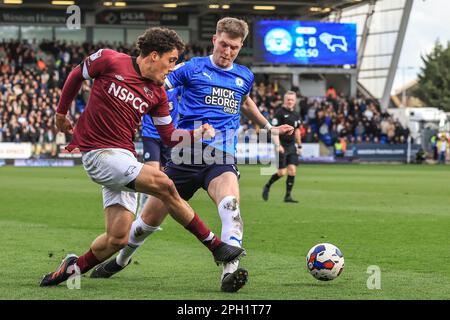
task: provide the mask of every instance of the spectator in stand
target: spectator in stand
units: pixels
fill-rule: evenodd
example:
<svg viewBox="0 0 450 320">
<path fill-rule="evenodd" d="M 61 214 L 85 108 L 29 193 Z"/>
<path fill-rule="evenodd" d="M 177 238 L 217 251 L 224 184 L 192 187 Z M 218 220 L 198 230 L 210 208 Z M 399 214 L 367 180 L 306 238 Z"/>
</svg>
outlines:
<svg viewBox="0 0 450 320">
<path fill-rule="evenodd" d="M 437 142 L 437 147 L 439 154 L 439 161 L 438 163 L 442 164 L 446 164 L 446 160 L 449 149 L 448 141 L 445 133 L 441 133 L 441 134 L 438 141 Z"/>
<path fill-rule="evenodd" d="M 281 96 L 277 91 L 274 95 L 273 99 L 270 103 L 270 108 L 275 110 L 275 112 L 283 105 L 283 101 Z"/>
<path fill-rule="evenodd" d="M 433 160 L 436 161 L 437 161 L 438 157 L 438 147 L 437 149 L 438 134 L 433 134 L 433 135 L 430 140 L 433 154 Z"/>
<path fill-rule="evenodd" d="M 319 139 L 317 133 L 313 132 L 311 126 L 307 125 L 306 127 L 305 138 L 304 143 L 315 143 L 319 142 Z M 303 137 L 302 140 L 303 142 Z"/>
<path fill-rule="evenodd" d="M 56 138 L 53 127 L 52 119 L 61 93 L 61 89 L 71 69 L 85 57 L 108 44 L 103 43 L 93 44 L 55 41 L 22 41 L 13 40 L 0 43 L 0 141 L 36 141 L 42 147 L 36 147 L 37 152 L 52 153 Z M 333 145 L 337 136 L 346 137 L 349 143 L 366 141 L 366 135 L 372 142 L 387 143 L 405 143 L 410 132 L 386 113 L 381 114 L 379 106 L 373 101 L 359 97 L 348 99 L 342 94 L 337 95 L 336 89 L 330 86 L 323 97 L 312 99 L 299 96 L 301 117 L 304 121 L 304 142 L 325 142 L 329 145 Z M 279 93 L 284 93 L 283 88 L 276 83 L 259 82 L 253 86 L 251 96 L 262 114 L 271 121 L 280 103 Z M 72 120 L 76 121 L 87 103 L 90 92 L 90 84 L 85 81 L 78 96 L 69 111 Z M 206 55 L 211 51 L 210 47 L 192 45 L 187 47 L 184 57 L 187 61 L 192 56 Z M 132 55 L 136 55 L 135 47 L 117 43 L 110 48 Z M 254 124 L 243 121 L 242 125 L 245 129 L 253 128 Z M 142 139 L 137 135 L 136 140 Z M 365 129 L 360 126 L 361 121 Z M 298 88 L 294 91 L 299 92 Z"/>
<path fill-rule="evenodd" d="M 395 134 L 395 127 L 394 123 L 392 119 L 389 119 L 387 129 L 387 136 L 389 144 L 394 142 Z"/>
<path fill-rule="evenodd" d="M 326 97 L 330 99 L 336 100 L 337 96 L 337 94 L 335 88 L 333 86 L 329 86 L 326 92 Z"/>
<path fill-rule="evenodd" d="M 366 131 L 365 127 L 362 122 L 363 121 L 358 121 L 358 123 L 356 127 L 355 128 L 355 136 L 361 136 L 361 137 L 365 135 Z"/>
<path fill-rule="evenodd" d="M 334 143 L 335 156 L 340 158 L 343 157 L 344 157 L 346 150 L 346 138 L 344 137 L 340 138 Z"/>
<path fill-rule="evenodd" d="M 317 114 L 320 108 L 320 103 L 318 100 L 314 100 L 313 104 L 309 106 L 308 110 L 307 111 L 306 121 L 312 126 L 312 130 L 315 132 L 317 132 L 317 123 L 318 125 L 317 118 Z"/>
<path fill-rule="evenodd" d="M 300 125 L 299 131 L 300 131 L 301 140 L 304 141 L 304 140 L 306 133 L 306 129 L 304 125 L 303 124 L 302 122 Z"/>
</svg>

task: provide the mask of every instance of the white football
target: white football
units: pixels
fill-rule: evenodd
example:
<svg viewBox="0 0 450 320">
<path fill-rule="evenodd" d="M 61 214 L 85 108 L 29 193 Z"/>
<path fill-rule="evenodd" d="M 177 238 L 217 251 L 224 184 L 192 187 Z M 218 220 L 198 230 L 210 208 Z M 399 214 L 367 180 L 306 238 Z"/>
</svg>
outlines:
<svg viewBox="0 0 450 320">
<path fill-rule="evenodd" d="M 312 247 L 309 251 L 306 257 L 306 264 L 309 271 L 312 276 L 319 280 L 326 281 L 332 280 L 339 276 L 342 272 L 344 267 L 344 258 L 342 253 L 339 248 L 332 244 L 328 243 L 321 243 Z"/>
</svg>

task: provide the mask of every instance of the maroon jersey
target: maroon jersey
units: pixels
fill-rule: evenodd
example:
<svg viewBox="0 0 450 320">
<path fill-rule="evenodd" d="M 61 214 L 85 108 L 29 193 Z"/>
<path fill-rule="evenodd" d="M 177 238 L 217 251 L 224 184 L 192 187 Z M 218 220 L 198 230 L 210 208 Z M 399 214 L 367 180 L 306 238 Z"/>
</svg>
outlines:
<svg viewBox="0 0 450 320">
<path fill-rule="evenodd" d="M 75 127 L 72 141 L 68 147 L 69 151 L 78 147 L 82 152 L 103 148 L 120 148 L 128 150 L 136 154 L 133 142 L 133 138 L 143 114 L 147 113 L 151 115 L 158 130 L 164 134 L 163 140 L 170 139 L 170 135 L 174 129 L 169 112 L 167 95 L 163 87 L 155 85 L 151 80 L 142 77 L 135 58 L 128 55 L 107 49 L 101 49 L 84 60 L 82 64 L 73 70 L 64 86 L 57 112 L 65 115 L 73 98 L 74 87 L 77 93 L 83 79 L 95 79 L 86 108 L 80 117 Z"/>
</svg>

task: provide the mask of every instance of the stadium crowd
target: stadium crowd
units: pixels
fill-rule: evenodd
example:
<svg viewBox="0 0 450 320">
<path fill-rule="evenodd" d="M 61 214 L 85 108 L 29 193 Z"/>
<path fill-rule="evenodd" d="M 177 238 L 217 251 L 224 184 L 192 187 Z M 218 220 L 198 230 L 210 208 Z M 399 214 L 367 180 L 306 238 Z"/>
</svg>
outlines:
<svg viewBox="0 0 450 320">
<path fill-rule="evenodd" d="M 71 43 L 43 41 L 39 43 L 35 41 L 30 42 L 14 40 L 0 43 L 0 142 L 33 142 L 35 155 L 55 156 L 57 152 L 57 145 L 66 143 L 68 137 L 56 132 L 54 124 L 54 115 L 64 82 L 72 68 L 81 62 L 83 58 L 101 48 L 110 47 L 118 51 L 133 55 L 138 54 L 134 47 L 115 43 L 114 45 L 84 43 L 80 45 Z M 358 98 L 349 99 L 329 88 L 323 97 L 307 98 L 301 96 L 301 91 L 297 90 L 299 101 L 297 109 L 300 113 L 303 121 L 301 129 L 302 142 L 322 142 L 329 147 L 344 139 L 348 143 L 405 143 L 409 132 L 404 128 L 387 113 L 382 113 L 376 102 Z M 282 96 L 288 88 L 282 88 L 275 83 L 262 83 L 255 83 L 251 95 L 262 113 L 270 120 L 282 105 Z M 90 84 L 86 81 L 70 111 L 71 118 L 75 123 L 87 103 L 90 91 Z M 203 56 L 209 54 L 210 48 L 192 45 L 188 45 L 180 59 L 187 60 L 194 56 Z M 251 121 L 243 117 L 241 125 L 243 131 L 250 129 L 257 129 Z M 135 140 L 141 140 L 138 133 Z"/>
<path fill-rule="evenodd" d="M 349 143 L 367 143 L 396 144 L 406 143 L 409 132 L 408 128 L 404 128 L 386 112 L 381 112 L 380 106 L 374 101 L 358 98 L 347 99 L 343 94 L 338 95 L 335 91 L 327 90 L 323 97 L 309 98 L 303 97 L 297 89 L 299 104 L 297 110 L 301 114 L 302 122 L 301 133 L 303 142 L 322 142 L 329 146 L 341 139 L 345 139 Z M 272 119 L 278 108 L 282 107 L 284 91 L 273 84 L 254 84 L 251 96 L 258 106 L 260 110 L 268 119 Z M 252 127 L 252 123 L 243 123 L 244 126 Z"/>
</svg>

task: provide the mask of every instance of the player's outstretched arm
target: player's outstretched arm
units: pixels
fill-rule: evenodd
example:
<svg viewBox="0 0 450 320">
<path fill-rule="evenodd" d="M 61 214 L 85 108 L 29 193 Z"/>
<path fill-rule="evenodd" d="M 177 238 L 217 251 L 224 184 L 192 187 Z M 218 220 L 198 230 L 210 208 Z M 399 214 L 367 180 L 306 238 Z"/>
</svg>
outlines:
<svg viewBox="0 0 450 320">
<path fill-rule="evenodd" d="M 61 95 L 58 106 L 56 112 L 55 119 L 55 123 L 58 130 L 62 132 L 72 134 L 74 130 L 70 121 L 66 116 L 72 102 L 75 98 L 79 91 L 84 80 L 80 66 L 78 65 L 69 75 L 63 87 Z"/>
<path fill-rule="evenodd" d="M 274 126 L 271 128 L 271 132 L 280 135 L 292 135 L 294 131 L 294 129 L 292 126 L 285 124 L 284 124 L 280 126 Z"/>
<path fill-rule="evenodd" d="M 246 97 L 246 98 L 241 107 L 241 111 L 249 118 L 263 128 L 269 130 L 273 133 L 281 135 L 285 134 L 289 135 L 293 134 L 294 130 L 293 126 L 286 125 L 276 126 L 272 126 L 264 116 L 262 115 L 254 101 L 250 97 Z"/>
</svg>

